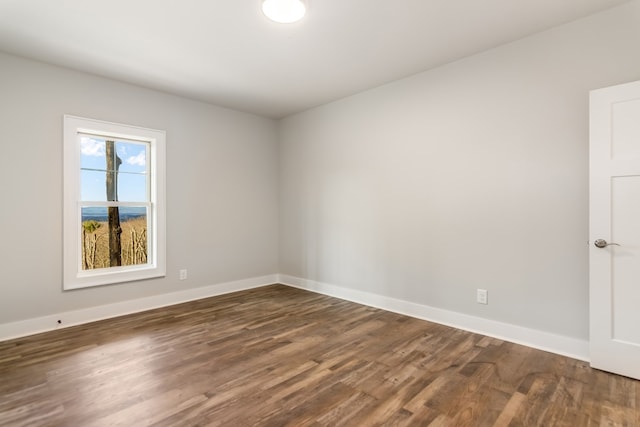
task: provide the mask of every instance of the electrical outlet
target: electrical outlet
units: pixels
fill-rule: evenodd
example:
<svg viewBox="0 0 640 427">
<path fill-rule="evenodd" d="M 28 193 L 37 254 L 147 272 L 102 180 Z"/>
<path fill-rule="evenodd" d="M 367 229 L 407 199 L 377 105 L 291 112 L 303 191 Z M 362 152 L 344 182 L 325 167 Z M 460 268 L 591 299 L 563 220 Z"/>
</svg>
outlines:
<svg viewBox="0 0 640 427">
<path fill-rule="evenodd" d="M 484 289 L 477 289 L 477 303 L 482 304 L 488 304 L 488 291 Z"/>
<path fill-rule="evenodd" d="M 179 279 L 182 280 L 186 280 L 188 276 L 187 275 L 187 269 L 183 269 L 179 270 Z"/>
</svg>

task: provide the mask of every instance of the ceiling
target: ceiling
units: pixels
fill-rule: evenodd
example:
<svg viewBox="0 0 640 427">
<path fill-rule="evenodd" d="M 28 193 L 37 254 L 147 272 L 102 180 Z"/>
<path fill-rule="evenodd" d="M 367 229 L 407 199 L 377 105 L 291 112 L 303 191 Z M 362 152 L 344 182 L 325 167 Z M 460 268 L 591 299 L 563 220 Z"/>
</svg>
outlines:
<svg viewBox="0 0 640 427">
<path fill-rule="evenodd" d="M 626 2 L 621 0 L 307 0 L 308 14 L 301 22 L 294 24 L 275 24 L 262 15 L 259 0 L 0 0 L 0 51 L 11 53 L 267 117 L 279 118 L 462 58 L 476 53 Z"/>
</svg>

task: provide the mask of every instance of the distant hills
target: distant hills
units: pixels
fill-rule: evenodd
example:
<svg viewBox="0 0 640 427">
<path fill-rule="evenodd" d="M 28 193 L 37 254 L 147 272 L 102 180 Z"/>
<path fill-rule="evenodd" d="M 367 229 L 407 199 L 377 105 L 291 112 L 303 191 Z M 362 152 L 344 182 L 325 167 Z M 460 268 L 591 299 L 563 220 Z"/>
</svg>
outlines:
<svg viewBox="0 0 640 427">
<path fill-rule="evenodd" d="M 100 222 L 106 222 L 108 219 L 107 207 L 82 207 L 82 221 L 94 220 Z M 120 207 L 119 210 L 120 220 L 125 221 L 146 216 L 146 207 Z"/>
</svg>

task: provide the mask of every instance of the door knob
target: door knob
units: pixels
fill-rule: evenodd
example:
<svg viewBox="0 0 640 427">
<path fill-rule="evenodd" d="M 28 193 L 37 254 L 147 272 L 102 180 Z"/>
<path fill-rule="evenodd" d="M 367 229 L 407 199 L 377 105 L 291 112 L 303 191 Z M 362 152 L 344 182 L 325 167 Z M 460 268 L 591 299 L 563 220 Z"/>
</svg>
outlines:
<svg viewBox="0 0 640 427">
<path fill-rule="evenodd" d="M 619 244 L 615 243 L 607 243 L 607 241 L 603 239 L 598 239 L 594 241 L 594 245 L 599 248 L 604 248 L 611 245 L 620 246 Z"/>
</svg>

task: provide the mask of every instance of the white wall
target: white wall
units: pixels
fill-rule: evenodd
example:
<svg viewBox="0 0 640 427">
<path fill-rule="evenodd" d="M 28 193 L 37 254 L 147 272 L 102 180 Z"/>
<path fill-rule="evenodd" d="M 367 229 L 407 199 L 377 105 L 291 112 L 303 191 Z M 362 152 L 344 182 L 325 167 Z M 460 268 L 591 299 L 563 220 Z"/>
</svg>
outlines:
<svg viewBox="0 0 640 427">
<path fill-rule="evenodd" d="M 411 302 L 583 340 L 588 338 L 588 90 L 640 79 L 640 2 L 634 2 L 460 61 L 287 118 L 280 123 L 280 212 L 281 218 L 280 273 Z M 489 289 L 489 306 L 475 303 L 475 288 Z"/>
<path fill-rule="evenodd" d="M 0 188 L 1 194 L 0 224 L 2 228 L 0 243 L 0 324 L 175 292 L 277 273 L 278 263 L 277 245 L 278 233 L 276 125 L 274 121 L 19 58 L 0 53 Z M 165 130 L 167 134 L 167 277 L 162 279 L 62 292 L 62 133 L 63 113 Z M 178 281 L 178 271 L 182 268 L 188 268 L 189 280 Z"/>
</svg>

